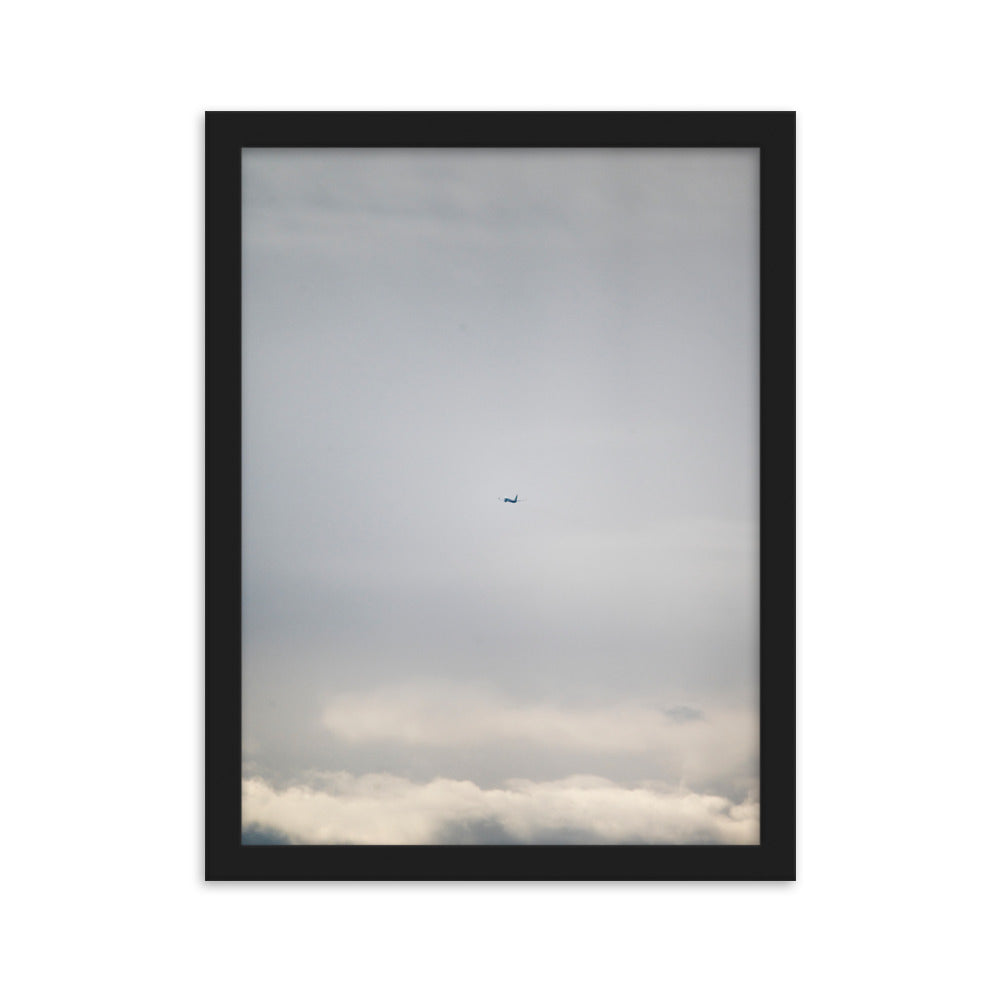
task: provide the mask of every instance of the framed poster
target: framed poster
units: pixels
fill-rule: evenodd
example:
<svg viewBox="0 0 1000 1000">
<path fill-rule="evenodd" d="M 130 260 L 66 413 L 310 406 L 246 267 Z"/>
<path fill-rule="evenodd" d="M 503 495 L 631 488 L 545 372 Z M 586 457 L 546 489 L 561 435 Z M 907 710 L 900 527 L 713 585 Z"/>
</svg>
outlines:
<svg viewBox="0 0 1000 1000">
<path fill-rule="evenodd" d="M 206 868 L 207 880 L 787 880 L 795 878 L 794 114 L 786 113 L 208 113 L 206 123 Z"/>
</svg>

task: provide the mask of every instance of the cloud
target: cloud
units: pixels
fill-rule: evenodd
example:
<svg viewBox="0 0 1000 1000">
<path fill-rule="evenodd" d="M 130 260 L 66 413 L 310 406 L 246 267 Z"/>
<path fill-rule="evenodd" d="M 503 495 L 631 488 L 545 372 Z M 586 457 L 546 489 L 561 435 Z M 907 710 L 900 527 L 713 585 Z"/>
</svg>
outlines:
<svg viewBox="0 0 1000 1000">
<path fill-rule="evenodd" d="M 399 685 L 340 695 L 329 702 L 323 716 L 324 725 L 337 740 L 349 745 L 377 744 L 432 749 L 495 747 L 533 748 L 539 752 L 566 753 L 608 758 L 641 757 L 660 765 L 644 770 L 657 776 L 668 770 L 672 777 L 698 782 L 720 775 L 755 777 L 757 749 L 757 718 L 754 712 L 718 708 L 706 714 L 701 708 L 685 705 L 654 705 L 627 701 L 586 706 L 569 706 L 538 701 L 519 702 L 491 691 L 470 686 Z"/>
<path fill-rule="evenodd" d="M 681 723 L 700 720 L 704 720 L 705 716 L 703 711 L 699 709 L 684 705 L 679 705 L 664 710 L 664 714 L 674 722 Z"/>
<path fill-rule="evenodd" d="M 467 746 L 512 740 L 547 747 L 616 753 L 645 752 L 657 746 L 673 747 L 677 741 L 677 725 L 705 718 L 700 710 L 685 706 L 652 707 L 629 703 L 596 707 L 571 707 L 540 703 L 520 703 L 471 688 L 450 687 L 439 691 L 426 687 L 400 685 L 338 696 L 329 704 L 323 716 L 325 725 L 336 737 L 350 743 L 391 742 L 427 746 Z M 691 737 L 690 728 L 682 736 L 686 743 Z"/>
<path fill-rule="evenodd" d="M 759 837 L 759 806 L 751 797 L 739 804 L 726 798 L 648 783 L 628 788 L 597 776 L 578 775 L 555 781 L 510 780 L 497 788 L 482 788 L 470 781 L 440 778 L 421 784 L 388 774 L 352 775 L 346 772 L 313 773 L 308 783 L 279 790 L 257 777 L 243 781 L 243 828 L 267 829 L 297 844 L 559 843 L 678 843 L 755 844 Z"/>
<path fill-rule="evenodd" d="M 288 838 L 279 832 L 261 827 L 255 824 L 251 824 L 244 827 L 241 838 L 241 844 L 248 846 L 264 846 L 287 845 L 292 843 Z"/>
</svg>

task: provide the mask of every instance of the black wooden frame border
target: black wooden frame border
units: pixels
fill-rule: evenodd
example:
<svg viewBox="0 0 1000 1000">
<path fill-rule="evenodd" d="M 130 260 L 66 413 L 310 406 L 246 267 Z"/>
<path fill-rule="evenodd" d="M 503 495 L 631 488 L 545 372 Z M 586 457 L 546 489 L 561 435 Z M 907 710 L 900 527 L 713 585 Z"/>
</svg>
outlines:
<svg viewBox="0 0 1000 1000">
<path fill-rule="evenodd" d="M 207 112 L 206 117 L 206 277 L 205 764 L 205 880 L 793 880 L 795 876 L 795 122 L 794 112 Z M 647 846 L 242 846 L 241 841 L 241 156 L 244 147 L 755 147 L 760 149 L 760 687 L 761 843 L 756 846 L 651 845 Z"/>
</svg>

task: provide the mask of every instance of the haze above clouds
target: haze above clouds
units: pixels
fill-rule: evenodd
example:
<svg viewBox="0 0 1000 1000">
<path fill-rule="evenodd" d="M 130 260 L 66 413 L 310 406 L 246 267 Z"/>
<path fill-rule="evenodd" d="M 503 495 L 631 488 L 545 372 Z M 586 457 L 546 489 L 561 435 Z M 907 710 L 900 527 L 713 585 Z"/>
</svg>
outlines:
<svg viewBox="0 0 1000 1000">
<path fill-rule="evenodd" d="M 298 842 L 752 842 L 757 836 L 757 158 L 748 150 L 261 150 L 244 152 L 244 567 L 244 823 Z"/>
</svg>

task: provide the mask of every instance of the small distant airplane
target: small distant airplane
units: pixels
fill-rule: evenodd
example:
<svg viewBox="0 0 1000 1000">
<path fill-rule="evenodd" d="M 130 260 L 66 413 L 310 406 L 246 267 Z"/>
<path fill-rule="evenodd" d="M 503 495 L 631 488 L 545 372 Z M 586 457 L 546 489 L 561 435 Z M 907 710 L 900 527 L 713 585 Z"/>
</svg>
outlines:
<svg viewBox="0 0 1000 1000">
<path fill-rule="evenodd" d="M 497 498 L 503 500 L 503 502 L 508 503 L 518 503 L 518 494 L 515 494 L 515 497 L 512 499 L 504 497 L 505 498 Z"/>
</svg>

